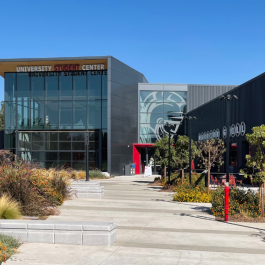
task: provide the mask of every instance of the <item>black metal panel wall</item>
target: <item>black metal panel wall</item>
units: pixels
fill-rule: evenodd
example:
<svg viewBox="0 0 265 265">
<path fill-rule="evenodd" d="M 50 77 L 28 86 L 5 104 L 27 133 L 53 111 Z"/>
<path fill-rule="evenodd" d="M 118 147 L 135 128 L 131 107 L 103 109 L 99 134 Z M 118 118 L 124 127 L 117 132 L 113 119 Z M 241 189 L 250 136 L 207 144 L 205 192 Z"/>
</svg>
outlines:
<svg viewBox="0 0 265 265">
<path fill-rule="evenodd" d="M 110 86 L 110 95 L 107 96 L 110 101 L 108 110 L 109 114 L 108 131 L 108 163 L 109 165 L 108 170 L 111 174 L 120 175 L 124 175 L 124 165 L 132 163 L 132 144 L 138 142 L 138 83 L 144 82 L 144 76 L 140 73 L 112 57 L 110 58 L 110 77 L 108 86 Z"/>
<path fill-rule="evenodd" d="M 255 126 L 260 126 L 261 124 L 265 124 L 265 106 L 264 102 L 265 98 L 265 73 L 260 75 L 233 89 L 225 94 L 237 95 L 238 99 L 230 101 L 231 107 L 230 117 L 231 123 L 230 125 L 244 122 L 246 125 L 246 133 L 251 133 L 251 128 Z M 192 127 L 192 139 L 197 141 L 199 133 L 210 132 L 208 131 L 219 129 L 220 131 L 220 138 L 223 139 L 223 127 L 226 126 L 226 101 L 221 101 L 219 97 L 188 113 L 189 115 L 196 116 L 198 120 L 193 120 L 189 123 Z M 241 168 L 245 166 L 246 142 L 245 136 L 238 136 L 230 137 L 230 142 L 237 144 L 237 167 Z M 184 132 L 183 127 L 181 132 Z"/>
</svg>

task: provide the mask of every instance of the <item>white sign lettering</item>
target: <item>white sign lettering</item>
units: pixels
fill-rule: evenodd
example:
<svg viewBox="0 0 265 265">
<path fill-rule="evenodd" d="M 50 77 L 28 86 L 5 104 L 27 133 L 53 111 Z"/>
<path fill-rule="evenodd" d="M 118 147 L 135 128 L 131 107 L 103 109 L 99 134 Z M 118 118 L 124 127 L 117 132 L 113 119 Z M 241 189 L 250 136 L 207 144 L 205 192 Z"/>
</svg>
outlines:
<svg viewBox="0 0 265 265">
<path fill-rule="evenodd" d="M 16 69 L 17 72 L 34 72 L 47 71 L 51 71 L 52 66 L 45 65 L 47 66 L 41 65 L 43 66 L 17 66 Z"/>
<path fill-rule="evenodd" d="M 93 65 L 84 65 L 82 66 L 82 70 L 104 70 L 104 64 L 97 64 Z"/>
</svg>

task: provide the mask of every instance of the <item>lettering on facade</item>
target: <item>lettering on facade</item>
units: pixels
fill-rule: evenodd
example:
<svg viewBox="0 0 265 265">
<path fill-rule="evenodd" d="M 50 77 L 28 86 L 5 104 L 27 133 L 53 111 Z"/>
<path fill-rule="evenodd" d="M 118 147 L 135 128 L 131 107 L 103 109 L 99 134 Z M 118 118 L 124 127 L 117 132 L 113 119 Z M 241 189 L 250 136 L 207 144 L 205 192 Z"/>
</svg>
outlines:
<svg viewBox="0 0 265 265">
<path fill-rule="evenodd" d="M 38 72 L 51 71 L 52 66 L 46 65 L 47 66 L 41 65 L 43 66 L 17 66 L 16 69 L 17 72 Z"/>
<path fill-rule="evenodd" d="M 54 71 L 58 72 L 73 71 L 96 71 L 105 70 L 105 68 L 104 64 L 94 64 L 82 65 L 81 68 L 79 64 L 56 64 L 58 65 L 51 66 L 51 65 L 31 66 L 17 66 L 16 68 L 16 72 L 47 72 Z"/>
<path fill-rule="evenodd" d="M 219 129 L 215 129 L 207 132 L 201 133 L 198 135 L 198 140 L 201 141 L 212 139 L 216 139 L 220 137 L 220 131 Z"/>
<path fill-rule="evenodd" d="M 237 125 L 233 124 L 231 125 L 229 129 L 229 136 L 231 137 L 235 137 L 244 136 L 246 132 L 246 124 L 243 122 L 239 123 L 235 124 Z M 223 138 L 224 140 L 227 136 L 227 129 L 225 125 L 223 128 Z"/>
</svg>

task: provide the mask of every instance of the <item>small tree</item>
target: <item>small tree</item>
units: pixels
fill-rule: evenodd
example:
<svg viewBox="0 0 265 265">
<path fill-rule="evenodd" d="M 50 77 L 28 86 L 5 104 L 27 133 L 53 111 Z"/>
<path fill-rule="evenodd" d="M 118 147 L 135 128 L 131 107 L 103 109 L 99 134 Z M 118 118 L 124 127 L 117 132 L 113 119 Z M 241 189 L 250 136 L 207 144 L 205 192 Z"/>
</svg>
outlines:
<svg viewBox="0 0 265 265">
<path fill-rule="evenodd" d="M 179 135 L 176 142 L 176 148 L 177 164 L 178 164 L 180 168 L 182 173 L 181 176 L 181 180 L 183 184 L 184 174 L 184 170 L 189 164 L 189 137 Z M 199 153 L 199 152 L 193 140 L 191 140 L 191 159 L 194 160 L 197 155 L 198 157 Z"/>
<path fill-rule="evenodd" d="M 169 149 L 168 144 L 169 140 L 169 136 L 166 134 L 164 138 L 162 138 L 154 144 L 156 159 L 157 163 L 160 163 L 162 168 L 164 169 L 164 178 L 166 181 L 166 168 L 169 163 Z M 176 164 L 176 152 L 174 144 L 174 141 L 171 137 L 170 142 L 170 162 L 172 166 Z"/>
<path fill-rule="evenodd" d="M 264 151 L 265 143 L 265 125 L 260 125 L 262 126 L 252 128 L 252 134 L 246 134 L 246 138 L 248 142 L 249 142 L 251 146 L 257 146 L 254 158 L 249 155 L 246 155 L 246 161 L 247 159 L 246 167 L 251 171 L 249 172 L 248 172 L 241 170 L 242 173 L 244 173 L 245 177 L 249 176 L 253 178 L 253 182 L 259 183 L 259 192 L 260 206 L 261 216 L 264 217 L 264 193 L 265 171 L 265 149 Z"/>
<path fill-rule="evenodd" d="M 210 179 L 210 175 L 211 167 L 212 167 L 216 165 L 221 165 L 224 163 L 223 158 L 223 154 L 226 150 L 224 143 L 221 139 L 211 139 L 209 140 L 201 141 L 197 142 L 197 147 L 200 152 L 201 163 L 201 167 L 203 167 L 208 170 L 208 193 L 209 191 Z"/>
</svg>

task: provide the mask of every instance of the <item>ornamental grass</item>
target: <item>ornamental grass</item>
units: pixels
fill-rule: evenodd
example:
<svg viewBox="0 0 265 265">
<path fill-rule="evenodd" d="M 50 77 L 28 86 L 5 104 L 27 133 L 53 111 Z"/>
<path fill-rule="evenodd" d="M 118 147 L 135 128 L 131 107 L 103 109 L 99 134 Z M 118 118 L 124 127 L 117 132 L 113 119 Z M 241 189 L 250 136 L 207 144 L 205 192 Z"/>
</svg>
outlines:
<svg viewBox="0 0 265 265">
<path fill-rule="evenodd" d="M 19 219 L 21 215 L 20 208 L 20 206 L 18 202 L 11 198 L 11 196 L 7 194 L 3 194 L 3 195 L 0 199 L 0 219 Z"/>
<path fill-rule="evenodd" d="M 59 213 L 57 206 L 61 204 L 66 199 L 72 196 L 73 192 L 70 187 L 69 179 L 71 175 L 70 169 L 68 176 L 65 171 L 61 171 L 58 169 L 48 170 L 40 168 L 38 163 L 24 161 L 12 155 L 7 151 L 0 150 L 0 195 L 9 194 L 11 198 L 19 203 L 21 212 L 22 215 L 33 216 L 42 216 Z"/>
</svg>

